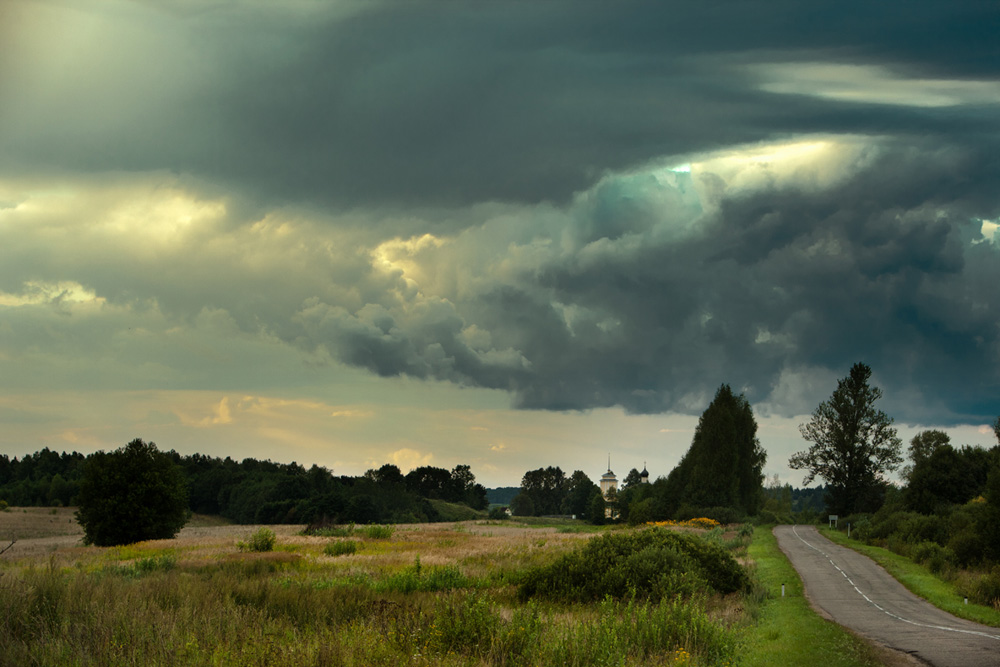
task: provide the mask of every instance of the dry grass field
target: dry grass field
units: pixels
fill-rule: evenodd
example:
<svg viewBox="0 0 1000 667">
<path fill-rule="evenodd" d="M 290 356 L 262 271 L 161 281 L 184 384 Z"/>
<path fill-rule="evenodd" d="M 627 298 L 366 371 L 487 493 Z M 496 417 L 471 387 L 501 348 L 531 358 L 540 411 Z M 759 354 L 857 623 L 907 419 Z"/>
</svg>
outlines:
<svg viewBox="0 0 1000 667">
<path fill-rule="evenodd" d="M 87 664 L 116 665 L 442 665 L 678 665 L 731 664 L 735 655 L 742 597 L 653 601 L 614 599 L 584 604 L 518 598 L 519 581 L 586 543 L 597 530 L 581 523 L 487 521 L 344 528 L 329 536 L 302 535 L 302 525 L 236 526 L 208 517 L 194 517 L 176 538 L 108 548 L 85 546 L 71 509 L 12 508 L 0 514 L 0 548 L 15 542 L 0 558 L 0 646 L 0 666 Z M 247 551 L 251 536 L 262 527 L 274 532 L 275 544 L 270 552 Z"/>
</svg>

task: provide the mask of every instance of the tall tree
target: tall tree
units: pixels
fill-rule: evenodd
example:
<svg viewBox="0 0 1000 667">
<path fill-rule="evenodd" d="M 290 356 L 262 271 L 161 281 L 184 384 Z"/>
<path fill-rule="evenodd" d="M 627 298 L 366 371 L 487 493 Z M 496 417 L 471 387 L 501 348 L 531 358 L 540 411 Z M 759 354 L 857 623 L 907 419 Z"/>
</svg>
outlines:
<svg viewBox="0 0 1000 667">
<path fill-rule="evenodd" d="M 682 503 L 698 507 L 730 507 L 746 514 L 755 514 L 760 503 L 766 454 L 756 436 L 757 426 L 751 407 L 743 394 L 736 396 L 728 385 L 723 384 L 699 420 L 691 446 L 678 465 L 668 476 L 665 484 L 654 492 L 660 499 L 660 506 L 672 515 Z"/>
<path fill-rule="evenodd" d="M 855 363 L 848 376 L 840 380 L 830 399 L 821 403 L 813 413 L 811 421 L 798 427 L 804 439 L 813 443 L 808 450 L 796 453 L 789 459 L 789 467 L 808 471 L 803 483 L 807 485 L 817 477 L 824 479 L 828 485 L 827 508 L 832 513 L 848 514 L 858 511 L 875 511 L 881 504 L 887 483 L 884 478 L 886 473 L 895 469 L 901 462 L 901 442 L 892 426 L 893 420 L 874 405 L 882 396 L 882 390 L 869 384 L 872 368 L 862 363 Z"/>
</svg>

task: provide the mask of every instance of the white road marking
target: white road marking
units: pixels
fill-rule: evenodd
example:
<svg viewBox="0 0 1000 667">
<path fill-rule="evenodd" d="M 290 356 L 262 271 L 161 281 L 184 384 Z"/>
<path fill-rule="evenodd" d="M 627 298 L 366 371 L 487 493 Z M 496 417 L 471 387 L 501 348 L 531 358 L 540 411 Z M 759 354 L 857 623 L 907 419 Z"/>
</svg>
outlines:
<svg viewBox="0 0 1000 667">
<path fill-rule="evenodd" d="M 795 536 L 808 547 L 816 551 L 826 558 L 834 568 L 844 576 L 858 594 L 862 596 L 865 600 L 879 610 L 891 617 L 915 626 L 951 632 L 975 635 L 1000 640 L 1000 636 L 978 631 L 921 623 L 898 615 L 881 606 L 859 589 L 844 570 L 840 568 L 828 554 L 814 545 L 802 538 L 798 533 L 794 524 L 791 529 Z"/>
</svg>

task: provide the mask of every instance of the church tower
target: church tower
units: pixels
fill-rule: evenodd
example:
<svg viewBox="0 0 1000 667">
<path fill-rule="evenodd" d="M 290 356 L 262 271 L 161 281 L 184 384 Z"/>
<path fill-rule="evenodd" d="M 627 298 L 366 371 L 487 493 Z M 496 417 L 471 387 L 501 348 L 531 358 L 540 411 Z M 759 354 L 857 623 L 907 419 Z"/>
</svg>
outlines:
<svg viewBox="0 0 1000 667">
<path fill-rule="evenodd" d="M 609 494 L 612 490 L 617 491 L 617 478 L 610 468 L 610 456 L 609 454 L 608 468 L 607 472 L 602 475 L 600 483 L 601 491 L 603 496 L 608 499 Z"/>
</svg>

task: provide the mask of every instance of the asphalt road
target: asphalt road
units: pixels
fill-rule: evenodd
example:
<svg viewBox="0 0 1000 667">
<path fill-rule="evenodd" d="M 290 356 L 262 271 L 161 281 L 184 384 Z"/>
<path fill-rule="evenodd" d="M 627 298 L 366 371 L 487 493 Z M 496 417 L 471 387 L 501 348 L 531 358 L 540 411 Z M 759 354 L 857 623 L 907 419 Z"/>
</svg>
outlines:
<svg viewBox="0 0 1000 667">
<path fill-rule="evenodd" d="M 778 526 L 774 530 L 778 543 L 802 578 L 807 598 L 821 614 L 873 641 L 907 653 L 935 667 L 975 667 L 1000 666 L 1000 629 L 981 625 L 952 616 L 912 594 L 870 558 L 829 541 L 812 526 Z"/>
</svg>

